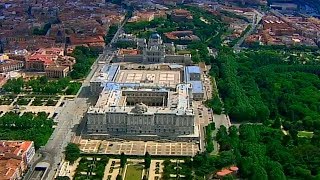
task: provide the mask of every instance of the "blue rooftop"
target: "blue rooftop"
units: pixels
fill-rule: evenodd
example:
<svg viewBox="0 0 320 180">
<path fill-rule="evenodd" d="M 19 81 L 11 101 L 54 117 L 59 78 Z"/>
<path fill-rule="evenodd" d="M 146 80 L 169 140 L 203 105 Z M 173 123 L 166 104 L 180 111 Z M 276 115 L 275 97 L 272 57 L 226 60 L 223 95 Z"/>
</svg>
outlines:
<svg viewBox="0 0 320 180">
<path fill-rule="evenodd" d="M 186 66 L 186 69 L 187 73 L 190 73 L 188 74 L 193 73 L 201 73 L 200 67 L 196 66 Z"/>
<path fill-rule="evenodd" d="M 200 81 L 189 81 L 188 83 L 192 84 L 192 93 L 203 93 L 204 92 L 202 82 Z"/>
<path fill-rule="evenodd" d="M 201 74 L 201 70 L 200 67 L 196 66 L 186 66 L 184 72 L 184 79 L 186 83 L 190 83 L 192 86 L 192 93 L 202 93 L 204 92 L 203 85 L 201 81 L 191 81 L 190 78 L 190 74 L 194 73 L 199 74 Z"/>
<path fill-rule="evenodd" d="M 109 82 L 114 81 L 115 78 L 117 74 L 120 69 L 120 66 L 118 65 L 106 65 L 108 66 L 104 66 L 101 71 L 102 72 L 107 74 L 107 81 Z"/>
</svg>

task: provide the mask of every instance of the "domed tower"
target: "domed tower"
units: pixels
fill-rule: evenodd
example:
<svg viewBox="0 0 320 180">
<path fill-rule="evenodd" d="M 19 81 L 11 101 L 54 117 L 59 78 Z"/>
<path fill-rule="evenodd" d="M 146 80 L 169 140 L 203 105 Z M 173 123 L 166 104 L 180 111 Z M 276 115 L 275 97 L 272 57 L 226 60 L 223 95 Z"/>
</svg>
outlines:
<svg viewBox="0 0 320 180">
<path fill-rule="evenodd" d="M 152 33 L 150 36 L 148 43 L 148 45 L 149 47 L 154 46 L 160 46 L 162 44 L 162 40 L 160 35 L 157 33 Z"/>
<path fill-rule="evenodd" d="M 155 33 L 151 34 L 149 39 L 148 42 L 148 47 L 146 51 L 144 51 L 144 57 L 143 62 L 146 63 L 163 63 L 165 58 L 165 47 L 162 41 L 161 37 L 158 33 Z"/>
</svg>

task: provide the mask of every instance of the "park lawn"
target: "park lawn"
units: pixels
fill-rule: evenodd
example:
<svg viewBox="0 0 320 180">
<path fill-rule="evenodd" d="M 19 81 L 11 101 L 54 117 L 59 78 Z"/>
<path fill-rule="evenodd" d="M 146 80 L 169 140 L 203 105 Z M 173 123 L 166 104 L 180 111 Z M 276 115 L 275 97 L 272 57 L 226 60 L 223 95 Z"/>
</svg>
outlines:
<svg viewBox="0 0 320 180">
<path fill-rule="evenodd" d="M 128 165 L 127 168 L 125 176 L 125 180 L 141 180 L 142 176 L 143 166 L 141 165 L 135 164 L 133 165 Z"/>
<path fill-rule="evenodd" d="M 299 131 L 297 135 L 298 137 L 311 138 L 313 137 L 314 133 L 313 132 L 303 131 Z"/>
</svg>

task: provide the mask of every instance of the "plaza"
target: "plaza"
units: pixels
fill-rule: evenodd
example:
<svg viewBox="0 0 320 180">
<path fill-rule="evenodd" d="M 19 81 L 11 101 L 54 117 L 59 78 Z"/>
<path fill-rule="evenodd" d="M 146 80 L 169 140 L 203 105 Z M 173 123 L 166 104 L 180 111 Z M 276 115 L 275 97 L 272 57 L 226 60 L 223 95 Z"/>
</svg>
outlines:
<svg viewBox="0 0 320 180">
<path fill-rule="evenodd" d="M 136 155 L 143 156 L 147 152 L 152 155 L 159 156 L 194 156 L 199 150 L 199 145 L 195 143 L 189 142 L 173 142 L 167 141 L 169 142 L 146 141 L 148 142 L 142 141 L 122 141 L 116 140 L 112 141 L 102 140 L 92 140 L 86 139 L 74 138 L 73 141 L 74 143 L 78 143 L 81 151 L 84 153 L 107 154 L 121 154 L 122 152 L 128 155 Z"/>
</svg>

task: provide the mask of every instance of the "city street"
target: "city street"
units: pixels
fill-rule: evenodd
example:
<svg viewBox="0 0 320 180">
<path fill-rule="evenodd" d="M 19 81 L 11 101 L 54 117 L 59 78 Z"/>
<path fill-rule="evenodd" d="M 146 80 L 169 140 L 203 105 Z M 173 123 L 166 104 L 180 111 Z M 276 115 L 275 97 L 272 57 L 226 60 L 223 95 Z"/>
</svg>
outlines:
<svg viewBox="0 0 320 180">
<path fill-rule="evenodd" d="M 66 147 L 67 143 L 71 141 L 71 137 L 75 135 L 79 125 L 84 116 L 90 104 L 90 93 L 89 91 L 90 81 L 95 72 L 99 71 L 103 64 L 98 62 L 110 63 L 114 54 L 111 44 L 104 49 L 104 53 L 99 56 L 92 66 L 90 72 L 86 78 L 83 82 L 81 87 L 75 99 L 73 100 L 67 100 L 62 110 L 57 117 L 58 124 L 53 133 L 51 137 L 47 143 L 45 147 L 40 148 L 37 153 L 41 154 L 43 156 L 35 156 L 39 158 L 34 159 L 34 162 L 31 166 L 30 170 L 25 175 L 24 179 L 35 179 L 32 177 L 34 169 L 37 163 L 42 162 L 48 162 L 50 166 L 47 172 L 49 173 L 43 175 L 42 179 L 52 179 L 54 178 L 61 161 L 63 160 L 64 156 L 63 152 L 65 147 Z M 125 24 L 126 20 L 119 26 L 119 28 L 112 40 L 110 44 L 116 41 L 124 24 Z"/>
<path fill-rule="evenodd" d="M 255 9 L 256 16 L 255 20 L 251 23 L 251 27 L 248 32 L 245 33 L 237 42 L 233 47 L 234 50 L 236 51 L 240 51 L 242 49 L 241 46 L 241 45 L 248 36 L 256 30 L 256 28 L 259 23 L 264 15 L 259 12 L 256 10 Z"/>
</svg>

